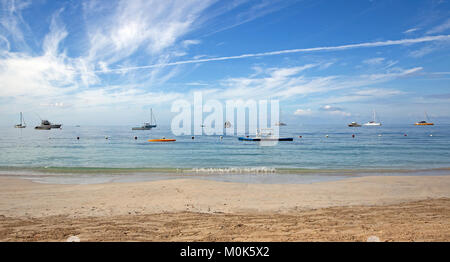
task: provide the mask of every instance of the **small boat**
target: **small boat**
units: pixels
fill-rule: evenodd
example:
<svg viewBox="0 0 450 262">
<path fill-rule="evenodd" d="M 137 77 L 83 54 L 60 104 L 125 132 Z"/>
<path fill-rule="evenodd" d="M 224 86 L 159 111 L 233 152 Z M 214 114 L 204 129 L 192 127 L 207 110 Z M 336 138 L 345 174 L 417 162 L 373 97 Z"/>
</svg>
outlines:
<svg viewBox="0 0 450 262">
<path fill-rule="evenodd" d="M 263 128 L 265 129 L 257 129 L 257 133 L 255 137 L 252 138 L 247 136 L 245 137 L 239 137 L 238 140 L 243 141 L 293 141 L 293 138 L 291 137 L 284 138 L 278 137 L 273 135 L 272 129 L 268 128 Z"/>
<path fill-rule="evenodd" d="M 287 124 L 282 122 L 277 122 L 276 121 L 275 126 L 287 126 Z"/>
<path fill-rule="evenodd" d="M 51 123 L 47 120 L 41 120 L 41 124 L 40 126 L 36 126 L 35 129 L 40 130 L 48 130 L 57 128 L 61 128 L 62 125 L 60 124 L 53 124 Z"/>
<path fill-rule="evenodd" d="M 238 140 L 243 141 L 293 141 L 293 138 L 273 138 L 267 137 L 263 138 L 253 137 L 255 138 L 245 137 L 239 137 Z"/>
<path fill-rule="evenodd" d="M 376 113 L 374 109 L 373 114 L 373 121 L 370 121 L 362 125 L 367 126 L 381 126 L 381 124 L 382 123 L 376 122 Z"/>
<path fill-rule="evenodd" d="M 350 122 L 352 123 L 348 124 L 348 127 L 361 127 L 361 125 L 356 122 Z"/>
<path fill-rule="evenodd" d="M 153 120 L 154 116 L 152 112 L 152 108 L 150 111 L 151 115 L 151 119 L 149 123 L 144 123 L 143 126 L 139 127 L 133 127 L 132 130 L 151 130 L 153 128 L 157 127 L 156 122 L 156 117 L 154 122 Z"/>
<path fill-rule="evenodd" d="M 226 121 L 224 124 L 224 127 L 227 128 L 231 128 L 232 125 L 230 121 Z"/>
<path fill-rule="evenodd" d="M 425 121 L 418 121 L 420 122 L 416 122 L 415 125 L 420 126 L 430 125 L 434 125 L 434 123 Z M 425 116 L 428 121 L 429 121 L 429 119 L 427 114 L 425 111 Z"/>
<path fill-rule="evenodd" d="M 177 140 L 175 139 L 169 139 L 162 137 L 164 138 L 158 139 L 149 139 L 148 142 L 174 142 Z"/>
<path fill-rule="evenodd" d="M 26 128 L 26 124 L 24 120 L 22 112 L 20 112 L 20 124 L 16 124 L 15 127 L 16 128 Z"/>
</svg>

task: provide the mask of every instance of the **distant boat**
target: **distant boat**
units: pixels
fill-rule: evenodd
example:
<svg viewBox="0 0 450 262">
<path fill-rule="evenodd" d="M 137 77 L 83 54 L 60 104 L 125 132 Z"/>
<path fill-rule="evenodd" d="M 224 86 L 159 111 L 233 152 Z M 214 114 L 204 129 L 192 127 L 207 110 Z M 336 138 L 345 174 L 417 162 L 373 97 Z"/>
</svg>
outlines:
<svg viewBox="0 0 450 262">
<path fill-rule="evenodd" d="M 231 128 L 231 126 L 232 126 L 230 121 L 226 121 L 224 124 L 224 127 L 227 128 Z"/>
<path fill-rule="evenodd" d="M 361 127 L 361 125 L 356 122 L 351 122 L 351 123 L 347 125 L 350 127 Z"/>
<path fill-rule="evenodd" d="M 376 113 L 374 109 L 373 114 L 373 120 L 368 122 L 362 125 L 367 126 L 381 126 L 381 123 L 377 122 L 376 121 Z"/>
<path fill-rule="evenodd" d="M 62 124 L 53 124 L 48 121 L 49 120 L 41 120 L 41 124 L 40 126 L 36 126 L 35 129 L 40 130 L 45 130 L 56 129 L 61 128 Z"/>
<path fill-rule="evenodd" d="M 133 127 L 132 130 L 151 130 L 153 128 L 157 127 L 156 122 L 156 117 L 155 120 L 153 120 L 154 116 L 151 108 L 150 113 L 151 117 L 150 122 L 146 123 L 144 123 L 144 125 L 140 127 Z"/>
<path fill-rule="evenodd" d="M 282 122 L 279 122 L 275 123 L 275 126 L 286 126 L 287 124 Z"/>
<path fill-rule="evenodd" d="M 22 112 L 20 112 L 20 124 L 16 124 L 15 127 L 16 128 L 26 128 L 26 124 L 24 120 Z"/>
<path fill-rule="evenodd" d="M 51 125 L 49 121 L 47 120 L 41 120 L 41 124 L 40 126 L 36 126 L 35 129 L 40 130 L 49 130 L 51 129 Z"/>
<path fill-rule="evenodd" d="M 239 137 L 238 140 L 243 141 L 293 141 L 293 138 L 289 137 L 283 138 L 274 136 L 271 128 L 261 128 L 261 129 L 257 129 L 257 133 L 255 137 Z"/>
<path fill-rule="evenodd" d="M 160 139 L 149 139 L 148 142 L 174 142 L 177 140 L 175 139 L 169 139 L 164 137 Z"/>
<path fill-rule="evenodd" d="M 427 120 L 427 121 L 420 121 L 415 123 L 415 125 L 421 126 L 424 125 L 434 125 L 434 123 L 430 122 L 426 122 L 429 121 L 429 119 L 427 114 L 425 111 L 425 116 Z"/>
</svg>

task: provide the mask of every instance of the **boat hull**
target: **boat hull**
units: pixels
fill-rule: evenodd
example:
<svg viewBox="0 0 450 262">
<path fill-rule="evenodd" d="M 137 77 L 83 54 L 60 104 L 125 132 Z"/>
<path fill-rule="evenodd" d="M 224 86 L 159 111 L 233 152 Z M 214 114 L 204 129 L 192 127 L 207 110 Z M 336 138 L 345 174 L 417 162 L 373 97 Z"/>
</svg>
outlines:
<svg viewBox="0 0 450 262">
<path fill-rule="evenodd" d="M 35 129 L 38 130 L 51 130 L 51 127 L 49 126 L 36 126 Z"/>
<path fill-rule="evenodd" d="M 15 128 L 26 128 L 26 126 L 20 125 L 15 125 Z"/>
<path fill-rule="evenodd" d="M 239 137 L 238 140 L 243 141 L 293 141 L 293 138 L 251 138 L 243 137 Z"/>
<path fill-rule="evenodd" d="M 174 142 L 177 140 L 175 139 L 149 139 L 148 142 Z"/>
<path fill-rule="evenodd" d="M 433 123 L 415 123 L 415 125 L 420 126 L 431 126 L 435 124 Z"/>
</svg>

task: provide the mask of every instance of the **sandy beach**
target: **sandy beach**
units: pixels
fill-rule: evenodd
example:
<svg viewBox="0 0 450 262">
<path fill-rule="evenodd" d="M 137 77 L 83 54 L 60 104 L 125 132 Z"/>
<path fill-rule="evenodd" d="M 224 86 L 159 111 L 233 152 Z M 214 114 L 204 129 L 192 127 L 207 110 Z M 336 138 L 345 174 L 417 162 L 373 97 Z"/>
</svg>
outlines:
<svg viewBox="0 0 450 262">
<path fill-rule="evenodd" d="M 290 185 L 233 183 L 188 179 L 181 179 L 144 182 L 77 185 L 42 184 L 15 178 L 0 178 L 0 241 L 65 241 L 70 236 L 77 236 L 83 241 L 366 241 L 369 236 L 376 236 L 382 241 L 450 241 L 450 176 L 368 176 L 329 182 Z"/>
</svg>

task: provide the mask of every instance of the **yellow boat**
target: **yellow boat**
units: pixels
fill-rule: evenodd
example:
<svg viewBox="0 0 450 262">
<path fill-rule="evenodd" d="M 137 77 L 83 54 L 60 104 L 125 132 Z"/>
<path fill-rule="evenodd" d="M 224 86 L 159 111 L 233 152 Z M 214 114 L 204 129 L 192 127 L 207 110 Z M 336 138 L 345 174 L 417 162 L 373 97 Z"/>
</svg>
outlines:
<svg viewBox="0 0 450 262">
<path fill-rule="evenodd" d="M 416 126 L 423 126 L 434 125 L 434 123 L 430 122 L 426 122 L 430 120 L 429 119 L 427 114 L 425 111 L 425 119 L 426 117 L 427 121 L 420 121 L 415 123 Z"/>
<path fill-rule="evenodd" d="M 169 139 L 163 138 L 161 139 L 149 139 L 148 142 L 173 142 L 177 140 L 175 139 Z"/>
<path fill-rule="evenodd" d="M 417 122 L 414 124 L 419 126 L 420 124 L 420 126 L 423 125 L 434 125 L 434 123 L 429 123 L 425 121 L 419 121 L 421 122 Z"/>
</svg>

